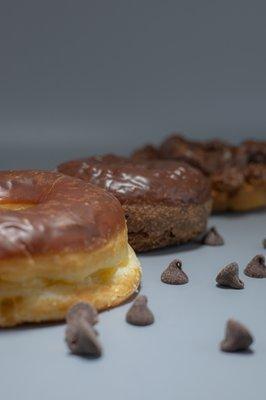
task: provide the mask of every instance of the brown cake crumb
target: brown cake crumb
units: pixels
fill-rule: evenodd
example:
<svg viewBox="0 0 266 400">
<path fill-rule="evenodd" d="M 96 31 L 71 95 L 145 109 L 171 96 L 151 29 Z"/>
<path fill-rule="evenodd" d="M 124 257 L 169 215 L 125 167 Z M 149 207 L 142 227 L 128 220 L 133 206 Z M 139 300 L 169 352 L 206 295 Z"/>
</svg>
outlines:
<svg viewBox="0 0 266 400">
<path fill-rule="evenodd" d="M 98 336 L 98 332 L 94 329 L 93 325 L 98 322 L 97 311 L 90 304 L 84 303 L 78 303 L 69 310 L 66 318 L 67 324 L 65 335 L 65 339 L 70 350 L 73 354 L 80 355 L 88 355 L 93 357 L 97 357 L 101 356 L 102 352 L 102 348 L 97 336 Z"/>
<path fill-rule="evenodd" d="M 247 276 L 254 278 L 266 278 L 266 272 L 265 257 L 262 255 L 256 255 L 248 264 L 245 269 L 244 272 Z"/>
<path fill-rule="evenodd" d="M 147 303 L 147 297 L 143 295 L 139 295 L 136 299 L 133 304 L 128 311 L 126 315 L 126 321 L 130 324 L 140 326 L 145 326 L 150 325 L 154 323 L 154 316 L 150 309 L 148 308 Z"/>
<path fill-rule="evenodd" d="M 237 263 L 233 262 L 224 267 L 218 274 L 216 278 L 216 283 L 220 286 L 228 287 L 236 289 L 243 289 L 244 285 L 243 281 L 240 280 L 239 275 L 239 268 Z"/>
<path fill-rule="evenodd" d="M 182 269 L 182 263 L 180 260 L 174 259 L 169 265 L 163 272 L 161 276 L 161 281 L 164 283 L 174 285 L 180 285 L 188 283 L 189 279 L 185 272 Z"/>
<path fill-rule="evenodd" d="M 217 172 L 212 175 L 212 187 L 217 190 L 223 192 L 223 191 L 231 193 L 232 192 L 236 191 L 243 185 L 244 181 L 244 176 L 242 170 L 239 168 L 230 166 L 226 166 L 223 170 Z"/>
<path fill-rule="evenodd" d="M 217 227 L 211 227 L 205 234 L 203 237 L 201 242 L 206 245 L 213 246 L 219 246 L 224 245 L 224 241 L 223 237 L 219 234 L 216 228 Z"/>
<path fill-rule="evenodd" d="M 253 338 L 250 332 L 245 326 L 235 320 L 229 319 L 226 326 L 225 336 L 224 340 L 220 343 L 220 349 L 225 352 L 234 352 L 248 350 L 249 346 L 253 343 Z"/>
</svg>

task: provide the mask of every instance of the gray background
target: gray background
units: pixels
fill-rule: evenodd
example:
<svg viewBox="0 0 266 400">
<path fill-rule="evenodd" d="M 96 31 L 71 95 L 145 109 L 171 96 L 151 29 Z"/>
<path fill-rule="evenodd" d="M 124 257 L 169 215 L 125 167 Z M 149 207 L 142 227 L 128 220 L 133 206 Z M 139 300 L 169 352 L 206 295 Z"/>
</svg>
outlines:
<svg viewBox="0 0 266 400">
<path fill-rule="evenodd" d="M 90 154 L 111 151 L 128 154 L 133 147 L 148 141 L 159 142 L 165 134 L 175 130 L 185 131 L 198 138 L 218 136 L 236 141 L 249 137 L 265 138 L 266 100 L 265 1 L 226 0 L 222 1 L 176 1 L 114 0 L 102 1 L 0 0 L 0 168 L 53 168 L 58 161 Z M 265 378 L 266 351 L 265 280 L 245 279 L 246 287 L 243 291 L 223 290 L 215 287 L 214 280 L 217 271 L 228 262 L 237 261 L 242 270 L 251 257 L 262 252 L 261 241 L 265 234 L 265 212 L 243 215 L 211 217 L 210 225 L 214 223 L 225 237 L 226 246 L 218 248 L 183 246 L 150 253 L 140 257 L 144 271 L 142 292 L 148 295 L 156 320 L 153 326 L 142 329 L 128 326 L 124 320 L 128 304 L 101 314 L 98 328 L 104 348 L 104 356 L 98 360 L 87 360 L 69 355 L 63 341 L 64 325 L 0 331 L 0 398 L 7 400 L 109 399 L 114 400 L 158 399 L 173 400 L 262 400 L 266 399 Z M 228 317 L 234 317 L 249 326 L 256 338 L 252 354 L 223 354 L 217 349 Z M 162 269 L 176 256 L 181 258 L 191 283 L 181 287 L 170 287 L 159 282 Z"/>
<path fill-rule="evenodd" d="M 187 131 L 193 137 L 218 136 L 235 140 L 251 136 L 258 138 L 265 137 L 266 101 L 266 58 L 265 45 L 266 29 L 265 18 L 266 6 L 264 0 L 174 0 L 136 0 L 63 0 L 0 0 L 0 116 L 1 154 L 0 167 L 47 167 L 61 160 L 88 154 L 112 151 L 127 153 L 135 146 L 147 141 L 158 142 L 166 134 L 175 130 Z"/>
</svg>

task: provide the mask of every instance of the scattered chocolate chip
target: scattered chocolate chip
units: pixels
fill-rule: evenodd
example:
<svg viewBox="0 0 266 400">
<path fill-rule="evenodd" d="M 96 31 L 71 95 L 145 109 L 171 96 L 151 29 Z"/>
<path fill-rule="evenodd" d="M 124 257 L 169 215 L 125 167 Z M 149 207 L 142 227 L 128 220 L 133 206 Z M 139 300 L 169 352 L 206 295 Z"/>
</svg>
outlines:
<svg viewBox="0 0 266 400">
<path fill-rule="evenodd" d="M 82 355 L 87 355 L 95 357 L 99 357 L 102 353 L 102 349 L 97 337 L 98 333 L 84 318 L 77 318 L 67 325 L 65 338 L 68 346 L 70 350 L 73 354 Z"/>
<path fill-rule="evenodd" d="M 169 265 L 161 275 L 161 280 L 163 283 L 175 285 L 180 285 L 188 283 L 189 280 L 187 275 L 186 274 L 182 269 L 182 263 L 180 260 L 174 259 Z"/>
<path fill-rule="evenodd" d="M 98 333 L 93 327 L 98 321 L 98 314 L 96 310 L 93 306 L 88 303 L 81 302 L 74 305 L 68 312 L 66 318 L 67 325 L 66 329 L 65 338 L 68 346 L 70 350 L 73 354 L 82 355 L 87 355 L 95 357 L 99 357 L 102 352 L 101 346 L 97 337 Z"/>
<path fill-rule="evenodd" d="M 262 242 L 263 248 L 266 249 L 266 238 L 264 238 Z"/>
<path fill-rule="evenodd" d="M 201 243 L 207 245 L 212 246 L 219 246 L 224 245 L 224 240 L 217 230 L 216 227 L 211 227 L 205 234 L 202 239 Z"/>
<path fill-rule="evenodd" d="M 230 288 L 239 289 L 243 289 L 244 285 L 243 281 L 240 280 L 239 275 L 239 268 L 237 263 L 230 263 L 220 271 L 216 277 L 216 281 L 219 286 L 230 287 Z"/>
<path fill-rule="evenodd" d="M 226 326 L 225 336 L 224 340 L 220 343 L 220 349 L 225 352 L 232 352 L 248 350 L 249 346 L 253 343 L 253 338 L 250 332 L 245 326 L 235 320 L 229 319 Z"/>
<path fill-rule="evenodd" d="M 83 318 L 89 323 L 94 326 L 98 321 L 98 315 L 97 311 L 91 304 L 83 302 L 79 302 L 69 309 L 66 318 L 67 323 L 71 323 L 72 320 L 78 318 L 78 319 Z"/>
<path fill-rule="evenodd" d="M 244 270 L 244 272 L 247 276 L 255 278 L 266 278 L 266 270 L 265 259 L 263 255 L 256 255 L 248 264 Z"/>
<path fill-rule="evenodd" d="M 134 325 L 140 326 L 144 326 L 153 324 L 154 320 L 154 316 L 150 309 L 148 308 L 147 303 L 147 297 L 142 295 L 139 295 L 136 299 L 133 304 L 128 311 L 126 315 L 126 321 L 131 324 Z"/>
</svg>

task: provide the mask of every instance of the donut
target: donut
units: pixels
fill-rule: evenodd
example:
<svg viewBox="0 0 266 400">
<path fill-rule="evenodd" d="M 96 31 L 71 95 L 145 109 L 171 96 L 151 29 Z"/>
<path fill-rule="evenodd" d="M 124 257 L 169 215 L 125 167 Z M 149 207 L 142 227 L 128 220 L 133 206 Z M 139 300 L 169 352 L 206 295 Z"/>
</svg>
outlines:
<svg viewBox="0 0 266 400">
<path fill-rule="evenodd" d="M 182 160 L 199 169 L 211 180 L 213 204 L 213 212 L 230 211 L 248 211 L 266 206 L 266 142 L 262 142 L 249 140 L 242 143 L 238 146 L 234 146 L 228 143 L 219 140 L 201 141 L 191 141 L 178 134 L 175 134 L 165 139 L 159 148 L 152 146 L 145 146 L 137 150 L 133 153 L 132 158 L 136 160 L 147 159 L 159 159 Z"/>
<path fill-rule="evenodd" d="M 36 171 L 2 171 L 0 175 L 0 327 L 7 327 L 29 322 L 57 321 L 64 319 L 69 307 L 80 301 L 89 302 L 99 310 L 105 309 L 119 304 L 129 297 L 138 287 L 141 274 L 139 263 L 133 251 L 128 244 L 126 225 L 122 207 L 113 195 L 99 188 L 77 179 L 56 172 Z"/>
<path fill-rule="evenodd" d="M 107 190 L 116 196 L 122 205 L 127 221 L 129 242 L 135 251 L 145 251 L 174 244 L 184 243 L 192 239 L 205 230 L 207 219 L 211 209 L 210 188 L 207 178 L 198 170 L 182 162 L 159 160 L 150 160 L 136 161 L 111 154 L 102 156 L 70 161 L 57 166 L 59 172 L 82 179 Z"/>
<path fill-rule="evenodd" d="M 220 171 L 218 171 L 211 176 L 212 183 L 213 212 L 234 211 L 243 212 L 265 207 L 266 205 L 266 165 L 250 163 L 241 168 L 241 166 L 229 166 Z"/>
<path fill-rule="evenodd" d="M 210 175 L 224 168 L 225 166 L 232 165 L 234 157 L 234 147 L 227 143 L 216 139 L 204 142 L 194 141 L 189 141 L 178 135 L 172 135 L 163 142 L 160 147 L 159 152 L 162 158 L 169 159 L 184 160 L 202 170 L 205 174 Z"/>
</svg>

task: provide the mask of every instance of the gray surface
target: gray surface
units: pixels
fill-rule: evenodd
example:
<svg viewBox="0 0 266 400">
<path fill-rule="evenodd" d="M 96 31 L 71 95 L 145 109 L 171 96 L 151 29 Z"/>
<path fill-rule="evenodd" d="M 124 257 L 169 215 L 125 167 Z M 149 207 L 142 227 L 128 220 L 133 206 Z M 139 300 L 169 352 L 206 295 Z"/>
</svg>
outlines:
<svg viewBox="0 0 266 400">
<path fill-rule="evenodd" d="M 126 153 L 146 141 L 159 142 L 163 135 L 176 129 L 190 132 L 192 137 L 219 137 L 240 140 L 250 136 L 265 138 L 265 95 L 266 89 L 265 16 L 266 6 L 264 0 L 187 1 L 133 0 L 48 0 L 44 1 L 32 0 L 2 0 L 0 7 L 0 168 L 49 168 L 66 159 L 93 153 L 116 152 Z M 129 326 L 123 321 L 128 305 L 102 314 L 98 329 L 105 351 L 103 359 L 90 361 L 68 355 L 63 339 L 64 326 L 58 326 L 0 331 L 0 399 L 10 400 L 107 399 L 113 400 L 162 399 L 223 400 L 227 399 L 264 400 L 266 396 L 265 381 L 266 344 L 265 289 L 266 281 L 245 278 L 247 288 L 242 291 L 221 290 L 215 287 L 214 278 L 218 269 L 230 261 L 239 261 L 241 269 L 252 256 L 262 251 L 260 242 L 265 235 L 265 213 L 241 216 L 212 218 L 226 238 L 226 246 L 219 248 L 190 248 L 172 249 L 141 256 L 144 271 L 142 292 L 147 294 L 156 318 L 154 326 L 142 329 Z M 231 355 L 220 353 L 217 346 L 223 335 L 225 321 L 232 316 L 249 325 L 255 336 L 254 355 Z M 160 274 L 164 266 L 177 255 L 182 259 L 191 282 L 183 287 L 169 287 L 160 283 Z"/>
<path fill-rule="evenodd" d="M 163 135 L 175 130 L 183 130 L 195 137 L 220 136 L 234 140 L 238 139 L 239 135 L 261 137 L 265 134 L 266 81 L 265 22 L 266 4 L 264 0 L 167 0 L 44 0 L 0 0 L 0 155 L 7 154 L 14 161 L 13 145 L 20 147 L 23 160 L 22 166 L 28 167 L 28 151 L 35 152 L 37 161 L 44 151 L 50 157 L 48 149 L 52 142 L 56 150 L 65 149 L 65 158 L 106 151 L 129 152 L 132 147 L 149 140 L 159 141 Z"/>
<path fill-rule="evenodd" d="M 266 216 L 265 211 L 248 215 L 212 217 L 209 224 L 216 224 L 226 241 L 226 246 L 214 248 L 186 246 L 150 253 L 140 257 L 143 268 L 143 284 L 142 293 L 148 294 L 150 306 L 157 320 L 153 326 L 143 328 L 133 327 L 126 324 L 124 319 L 128 304 L 101 314 L 98 328 L 104 348 L 104 356 L 98 360 L 88 360 L 69 355 L 63 340 L 64 325 L 29 329 L 0 331 L 0 367 L 1 373 L 0 398 L 7 400 L 33 400 L 84 399 L 88 398 L 118 400 L 155 399 L 173 400 L 177 399 L 188 400 L 248 400 L 253 399 L 262 400 L 266 399 L 265 375 L 266 353 L 266 325 L 265 306 L 266 280 L 257 280 L 242 276 L 247 287 L 242 291 L 221 289 L 217 288 L 214 283 L 215 275 L 220 268 L 231 261 L 239 262 L 241 272 L 248 261 L 257 253 L 265 253 L 261 245 L 261 240 L 265 236 Z M 233 317 L 246 324 L 251 330 L 256 338 L 252 354 L 225 354 L 218 351 L 218 343 L 223 337 L 225 322 L 229 317 Z M 189 284 L 178 287 L 165 285 L 160 282 L 160 275 L 164 266 L 176 256 L 180 257 L 190 278 Z"/>
</svg>

